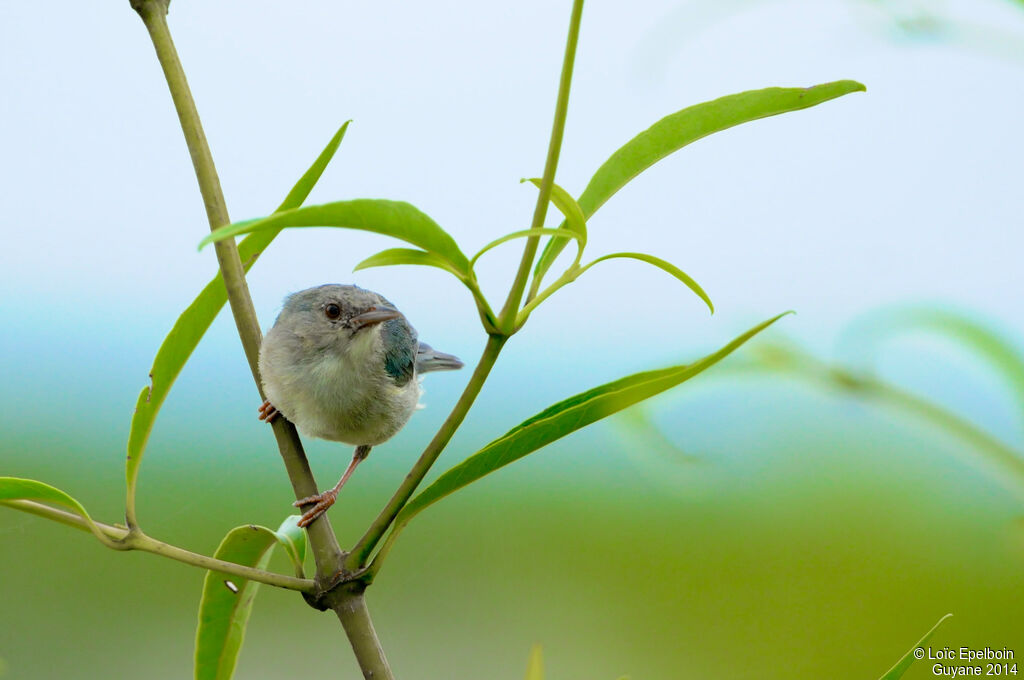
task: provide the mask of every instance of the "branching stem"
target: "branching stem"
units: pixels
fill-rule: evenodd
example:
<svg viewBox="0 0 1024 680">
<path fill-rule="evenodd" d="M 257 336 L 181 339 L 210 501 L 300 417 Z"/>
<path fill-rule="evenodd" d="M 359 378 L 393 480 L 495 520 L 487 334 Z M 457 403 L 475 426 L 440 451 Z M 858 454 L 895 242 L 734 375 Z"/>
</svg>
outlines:
<svg viewBox="0 0 1024 680">
<path fill-rule="evenodd" d="M 150 537 L 137 529 L 130 532 L 127 528 L 96 522 L 101 532 L 118 544 L 118 550 L 139 550 L 152 553 L 205 569 L 220 571 L 265 584 L 307 593 L 314 593 L 316 589 L 315 581 L 275 573 L 226 561 L 189 551 Z M 3 500 L 1 504 L 42 517 L 91 533 L 88 523 L 78 514 L 29 500 Z"/>
<path fill-rule="evenodd" d="M 531 229 L 537 229 L 543 227 L 550 198 L 552 186 L 559 158 L 567 114 L 568 102 L 583 5 L 583 0 L 574 0 L 562 68 L 554 118 L 544 170 L 532 222 Z M 510 335 L 516 331 L 515 321 L 539 242 L 539 236 L 533 236 L 528 238 L 518 270 L 508 297 L 499 316 L 499 327 L 505 334 Z"/>
<path fill-rule="evenodd" d="M 211 230 L 230 223 L 218 176 L 196 107 L 166 22 L 169 0 L 131 0 L 132 7 L 139 13 L 150 35 L 174 102 L 196 174 Z M 262 333 L 251 299 L 236 245 L 233 238 L 215 243 L 216 254 L 241 342 L 262 401 L 263 395 L 258 363 Z M 350 627 L 341 613 L 340 607 L 355 608 L 368 618 L 364 598 L 342 593 L 331 601 L 343 624 L 365 676 L 385 680 L 393 677 L 374 634 L 373 647 L 367 647 L 366 627 Z M 273 431 L 297 499 L 316 494 L 318 489 L 294 426 L 282 418 L 273 423 Z M 328 519 L 323 515 L 306 528 L 317 567 L 317 583 L 321 586 L 328 584 L 341 569 L 344 557 Z M 372 663 L 368 662 L 375 656 L 379 657 Z"/>
</svg>

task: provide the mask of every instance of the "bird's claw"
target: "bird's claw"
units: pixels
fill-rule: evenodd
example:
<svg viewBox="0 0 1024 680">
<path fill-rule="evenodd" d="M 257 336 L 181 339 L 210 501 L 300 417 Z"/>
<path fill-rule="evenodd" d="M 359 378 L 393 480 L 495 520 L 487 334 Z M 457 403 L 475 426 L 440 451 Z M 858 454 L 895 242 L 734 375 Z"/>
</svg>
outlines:
<svg viewBox="0 0 1024 680">
<path fill-rule="evenodd" d="M 279 411 L 267 400 L 260 405 L 258 409 L 260 413 L 259 420 L 264 420 L 269 424 L 281 415 Z"/>
<path fill-rule="evenodd" d="M 332 506 L 336 501 L 337 493 L 337 489 L 331 489 L 323 493 L 314 495 L 298 500 L 292 504 L 296 507 L 301 507 L 310 503 L 316 504 L 311 509 L 304 513 L 297 523 L 298 527 L 305 528 Z"/>
</svg>

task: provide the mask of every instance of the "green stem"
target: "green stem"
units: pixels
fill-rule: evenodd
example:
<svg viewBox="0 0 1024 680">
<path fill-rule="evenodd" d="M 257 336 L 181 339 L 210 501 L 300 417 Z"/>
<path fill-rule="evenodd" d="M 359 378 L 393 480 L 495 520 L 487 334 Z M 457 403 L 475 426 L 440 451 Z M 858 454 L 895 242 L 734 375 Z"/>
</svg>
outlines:
<svg viewBox="0 0 1024 680">
<path fill-rule="evenodd" d="M 490 335 L 480 359 L 460 398 L 447 418 L 405 478 L 393 496 L 382 510 L 350 553 L 345 562 L 345 570 L 353 574 L 363 567 L 373 550 L 420 483 L 461 424 L 475 400 L 495 363 L 508 337 L 501 335 Z"/>
<path fill-rule="evenodd" d="M 195 170 L 211 230 L 230 223 L 215 165 L 203 131 L 200 119 L 166 22 L 168 0 L 133 0 L 132 5 L 141 16 L 150 35 L 176 109 Z M 234 240 L 230 239 L 215 244 L 216 253 L 239 335 L 254 379 L 262 397 L 262 382 L 259 375 L 258 358 L 262 335 L 246 282 L 244 272 Z M 316 494 L 318 490 L 294 427 L 284 419 L 276 419 L 273 430 L 297 499 Z M 342 552 L 326 518 L 322 517 L 309 527 L 310 543 L 316 560 L 318 579 L 328 580 L 340 567 Z"/>
<path fill-rule="evenodd" d="M 142 18 L 151 38 L 173 99 L 195 170 L 211 230 L 230 223 L 218 176 L 185 75 L 172 40 L 166 20 L 169 0 L 131 0 L 132 6 Z M 258 363 L 262 334 L 251 299 L 236 244 L 232 238 L 215 244 L 217 257 L 240 338 L 261 399 L 263 395 Z M 316 494 L 318 489 L 294 426 L 280 417 L 273 423 L 273 431 L 292 486 L 297 499 Z M 319 587 L 326 588 L 341 569 L 344 557 L 326 515 L 322 515 L 306 528 L 317 568 L 316 580 Z M 349 640 L 366 675 L 371 678 L 372 669 L 387 668 L 379 642 L 368 647 L 365 636 L 349 636 Z M 374 656 L 379 657 L 377 663 L 363 665 Z M 375 677 L 387 679 L 392 676 L 388 673 Z"/>
<path fill-rule="evenodd" d="M 393 674 L 381 648 L 366 605 L 364 593 L 365 585 L 357 583 L 349 583 L 338 589 L 342 592 L 331 605 L 353 645 L 359 665 L 366 679 L 378 680 L 393 679 Z"/>
<path fill-rule="evenodd" d="M 530 229 L 541 228 L 544 224 L 564 132 L 570 88 L 584 0 L 574 0 L 563 62 L 552 130 L 539 193 Z M 499 316 L 499 326 L 506 335 L 515 333 L 515 320 L 539 243 L 539 236 L 533 236 L 528 238 L 518 270 L 508 297 Z"/>
<path fill-rule="evenodd" d="M 147 536 L 137 529 L 130 532 L 127 528 L 96 522 L 102 533 L 118 543 L 116 550 L 139 550 L 163 556 L 181 562 L 206 569 L 219 571 L 273 586 L 309 593 L 316 592 L 316 584 L 313 580 L 297 578 L 233 563 L 192 552 Z M 45 504 L 27 500 L 3 500 L 0 504 L 64 524 L 91 533 L 88 523 L 78 514 L 49 506 Z"/>
</svg>

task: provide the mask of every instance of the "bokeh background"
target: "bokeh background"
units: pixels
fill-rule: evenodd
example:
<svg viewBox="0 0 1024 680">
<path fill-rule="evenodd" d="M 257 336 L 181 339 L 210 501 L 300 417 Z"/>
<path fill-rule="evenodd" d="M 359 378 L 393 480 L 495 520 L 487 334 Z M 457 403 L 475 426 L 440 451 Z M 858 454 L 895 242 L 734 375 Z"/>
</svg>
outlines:
<svg viewBox="0 0 1024 680">
<path fill-rule="evenodd" d="M 877 678 L 943 614 L 954 612 L 932 643 L 1024 649 L 1024 530 L 1021 489 L 964 442 L 901 412 L 785 377 L 725 370 L 700 377 L 657 400 L 643 413 L 654 430 L 623 418 L 600 424 L 520 461 L 426 512 L 409 527 L 369 596 L 379 633 L 399 676 L 426 679 L 521 678 L 531 644 L 543 644 L 549 678 Z M 629 372 L 695 359 L 768 315 L 797 310 L 762 339 L 793 337 L 821 357 L 862 361 L 846 329 L 866 312 L 895 303 L 939 304 L 979 319 L 1022 346 L 1020 184 L 1023 175 L 1024 9 L 1018 1 L 645 2 L 591 4 L 586 8 L 558 182 L 575 194 L 614 149 L 664 115 L 694 103 L 746 89 L 857 78 L 869 91 L 715 135 L 674 154 L 619 193 L 591 222 L 590 253 L 632 250 L 656 253 L 693 274 L 717 303 L 714 317 L 676 281 L 638 263 L 610 262 L 552 298 L 509 345 L 468 421 L 438 465 L 439 472 L 553 401 Z M 215 271 L 213 251 L 195 252 L 207 225 L 172 105 L 141 21 L 122 3 L 0 3 L 0 179 L 5 190 L 0 257 L 0 474 L 44 480 L 78 497 L 96 518 L 117 522 L 122 512 L 124 446 L 132 409 L 157 347 L 174 320 Z M 202 3 L 174 0 L 170 19 L 235 220 L 269 213 L 341 123 L 355 122 L 309 202 L 368 196 L 407 200 L 429 213 L 470 252 L 497 236 L 528 225 L 536 190 L 518 179 L 541 174 L 570 3 Z M 0 658 L 8 678 L 188 678 L 202 572 L 149 555 L 114 553 L 79 532 L 0 507 Z M 222 314 L 184 371 L 158 419 L 141 474 L 140 517 L 149 534 L 209 554 L 230 527 L 249 522 L 276 526 L 289 511 L 290 490 L 271 440 L 254 416 L 257 399 L 229 315 Z M 391 297 L 430 343 L 472 362 L 485 342 L 468 294 L 442 272 L 408 267 L 350 273 L 356 261 L 391 244 L 382 237 L 338 230 L 297 230 L 283 234 L 250 274 L 250 288 L 265 328 L 287 292 L 325 282 L 355 282 Z M 1001 377 L 954 343 L 913 336 L 887 346 L 876 362 L 881 375 L 956 412 L 1020 451 L 1020 411 Z M 315 616 L 293 593 L 261 590 L 236 677 L 359 676 L 336 620 Z M 331 514 L 343 540 L 351 542 L 384 502 L 469 377 L 466 372 L 429 376 L 424 411 L 365 465 Z M 506 246 L 487 257 L 484 287 L 497 300 L 519 259 L 519 246 Z M 337 478 L 350 451 L 311 440 L 307 450 L 322 485 Z M 905 677 L 931 677 L 921 664 Z"/>
</svg>

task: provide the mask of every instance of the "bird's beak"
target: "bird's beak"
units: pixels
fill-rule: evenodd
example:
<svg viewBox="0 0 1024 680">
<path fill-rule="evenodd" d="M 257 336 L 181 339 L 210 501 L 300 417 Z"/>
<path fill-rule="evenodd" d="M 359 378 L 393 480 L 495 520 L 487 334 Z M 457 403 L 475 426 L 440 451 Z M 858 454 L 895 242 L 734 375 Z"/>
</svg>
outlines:
<svg viewBox="0 0 1024 680">
<path fill-rule="evenodd" d="M 366 327 L 401 317 L 401 313 L 394 309 L 386 307 L 374 307 L 367 311 L 353 317 L 349 320 L 349 325 L 355 330 L 359 330 Z"/>
</svg>

